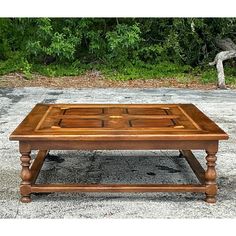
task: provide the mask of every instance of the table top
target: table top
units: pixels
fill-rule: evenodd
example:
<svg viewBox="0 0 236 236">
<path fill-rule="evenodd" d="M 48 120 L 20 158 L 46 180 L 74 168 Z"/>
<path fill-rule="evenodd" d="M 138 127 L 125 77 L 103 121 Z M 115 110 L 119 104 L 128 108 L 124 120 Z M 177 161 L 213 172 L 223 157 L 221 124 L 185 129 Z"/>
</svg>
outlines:
<svg viewBox="0 0 236 236">
<path fill-rule="evenodd" d="M 203 113 L 197 107 L 192 104 L 37 104 L 10 136 L 10 140 L 89 140 L 93 141 L 102 140 L 219 140 L 228 139 L 228 135 Z"/>
</svg>

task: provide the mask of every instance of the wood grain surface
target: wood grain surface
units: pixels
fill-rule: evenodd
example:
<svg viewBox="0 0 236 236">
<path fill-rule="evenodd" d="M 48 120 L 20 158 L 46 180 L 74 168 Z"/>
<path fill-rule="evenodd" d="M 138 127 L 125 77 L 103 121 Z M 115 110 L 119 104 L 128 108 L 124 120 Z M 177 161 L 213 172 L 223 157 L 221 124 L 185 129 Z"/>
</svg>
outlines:
<svg viewBox="0 0 236 236">
<path fill-rule="evenodd" d="M 37 104 L 29 114 L 10 136 L 10 140 L 90 140 L 179 140 L 222 140 L 228 138 L 227 134 L 197 108 L 192 104 Z"/>
</svg>

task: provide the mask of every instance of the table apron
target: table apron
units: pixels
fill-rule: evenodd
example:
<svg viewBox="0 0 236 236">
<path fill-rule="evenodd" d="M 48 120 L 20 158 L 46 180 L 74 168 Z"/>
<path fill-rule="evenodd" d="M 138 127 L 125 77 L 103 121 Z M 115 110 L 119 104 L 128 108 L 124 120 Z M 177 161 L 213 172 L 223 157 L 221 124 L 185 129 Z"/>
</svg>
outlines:
<svg viewBox="0 0 236 236">
<path fill-rule="evenodd" d="M 162 150 L 181 150 L 179 149 L 188 150 L 212 150 L 210 149 L 217 150 L 218 148 L 218 140 L 208 141 L 197 141 L 193 140 L 183 141 L 179 140 L 175 141 L 170 140 L 166 141 L 155 141 L 151 140 L 139 141 L 141 140 L 133 141 L 134 140 L 128 141 L 70 141 L 53 141 L 47 140 L 49 141 L 20 141 L 20 145 L 28 146 L 29 150 Z"/>
</svg>

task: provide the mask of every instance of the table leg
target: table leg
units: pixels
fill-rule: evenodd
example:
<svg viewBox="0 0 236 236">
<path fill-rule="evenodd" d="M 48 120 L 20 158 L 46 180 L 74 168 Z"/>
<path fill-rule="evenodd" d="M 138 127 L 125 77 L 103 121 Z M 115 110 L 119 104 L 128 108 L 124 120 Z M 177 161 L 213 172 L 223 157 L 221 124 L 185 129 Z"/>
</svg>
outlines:
<svg viewBox="0 0 236 236">
<path fill-rule="evenodd" d="M 208 151 L 208 150 L 206 151 L 207 155 L 206 157 L 207 163 L 207 169 L 205 173 L 206 192 L 206 202 L 211 203 L 215 203 L 216 201 L 217 187 L 216 180 L 216 176 L 217 176 L 215 167 L 217 158 L 215 154 L 218 152 L 216 151 Z"/>
<path fill-rule="evenodd" d="M 28 147 L 24 145 L 20 145 L 20 149 L 21 157 L 20 157 L 22 169 L 21 172 L 21 176 L 20 174 L 22 181 L 20 187 L 21 198 L 21 202 L 26 203 L 31 202 L 30 193 L 31 195 L 31 172 L 29 166 L 30 168 L 31 155 L 30 157 L 31 150 L 27 148 Z"/>
</svg>

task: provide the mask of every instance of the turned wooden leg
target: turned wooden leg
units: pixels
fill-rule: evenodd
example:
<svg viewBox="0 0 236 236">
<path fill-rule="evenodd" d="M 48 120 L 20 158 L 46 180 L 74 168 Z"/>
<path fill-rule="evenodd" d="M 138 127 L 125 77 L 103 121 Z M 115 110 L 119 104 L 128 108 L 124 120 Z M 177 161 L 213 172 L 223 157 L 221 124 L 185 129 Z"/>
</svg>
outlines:
<svg viewBox="0 0 236 236">
<path fill-rule="evenodd" d="M 207 161 L 207 169 L 205 173 L 206 191 L 206 202 L 211 203 L 215 203 L 216 201 L 217 188 L 216 179 L 216 171 L 215 167 L 217 158 L 215 154 L 216 154 L 216 150 L 215 152 L 211 151 L 206 151 L 207 153 L 206 159 Z"/>
<path fill-rule="evenodd" d="M 30 166 L 30 162 L 31 158 L 30 156 L 31 150 L 30 150 L 24 145 L 19 147 L 21 148 L 20 149 L 21 157 L 20 157 L 22 169 L 21 172 L 21 176 L 20 174 L 22 181 L 20 187 L 21 198 L 21 202 L 26 203 L 31 202 L 30 193 L 31 195 L 31 173 L 29 168 Z"/>
</svg>

